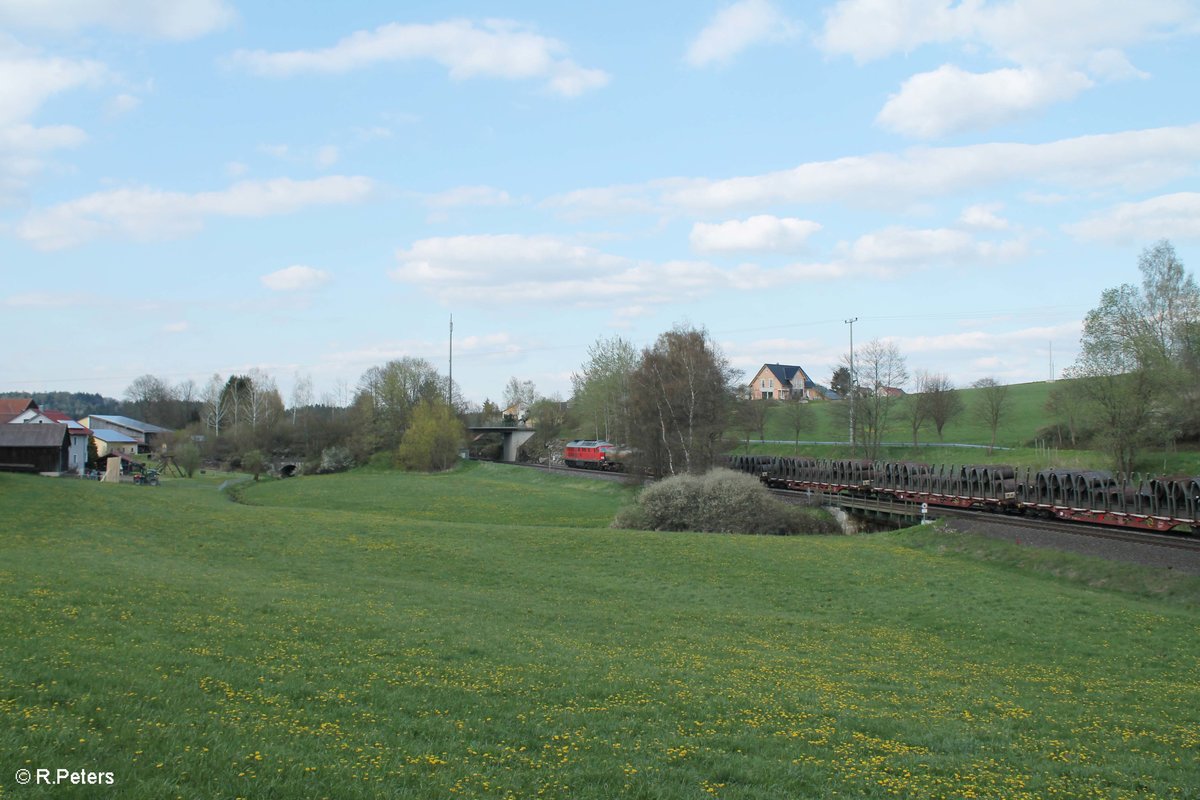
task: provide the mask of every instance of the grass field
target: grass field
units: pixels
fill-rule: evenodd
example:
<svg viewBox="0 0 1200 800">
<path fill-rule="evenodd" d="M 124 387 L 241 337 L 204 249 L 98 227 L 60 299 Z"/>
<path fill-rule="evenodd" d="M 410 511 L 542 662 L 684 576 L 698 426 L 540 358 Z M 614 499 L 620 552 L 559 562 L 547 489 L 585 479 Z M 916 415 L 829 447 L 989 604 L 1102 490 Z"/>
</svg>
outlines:
<svg viewBox="0 0 1200 800">
<path fill-rule="evenodd" d="M 474 465 L 449 475 L 427 476 L 364 472 L 240 486 L 238 504 L 215 490 L 219 477 L 168 481 L 158 489 L 0 475 L 0 795 L 7 797 L 331 797 L 779 798 L 783 797 L 1200 798 L 1200 580 L 1057 557 L 976 553 L 972 540 L 920 531 L 853 537 L 746 537 L 613 531 L 605 525 L 629 491 L 616 485 L 491 465 Z M 19 768 L 111 771 L 113 789 L 17 786 L 12 776 Z"/>
<path fill-rule="evenodd" d="M 882 458 L 895 461 L 909 460 L 940 464 L 1004 463 L 1017 466 L 1104 469 L 1110 468 L 1109 458 L 1102 452 L 1083 449 L 1071 449 L 1039 437 L 1039 432 L 1053 424 L 1054 419 L 1045 409 L 1046 401 L 1055 384 L 1046 382 L 1009 385 L 1004 415 L 997 430 L 996 446 L 1003 449 L 991 453 L 975 448 L 939 447 L 939 443 L 991 445 L 991 430 L 973 410 L 980 390 L 967 388 L 960 390 L 964 403 L 964 411 L 946 424 L 940 441 L 931 423 L 919 431 L 919 447 L 912 446 L 912 433 L 901 404 L 893 415 L 884 442 L 902 445 L 883 448 Z M 802 441 L 845 442 L 849 437 L 842 403 L 815 402 L 810 404 L 814 423 L 812 428 L 799 434 Z M 1149 449 L 1143 453 L 1137 466 L 1142 471 L 1160 474 L 1200 474 L 1200 452 L 1186 448 L 1167 451 Z M 780 408 L 769 412 L 764 438 L 785 443 L 743 446 L 738 450 L 783 455 L 794 455 L 796 434 Z M 848 447 L 800 445 L 801 453 L 815 457 L 842 458 L 858 455 Z M 746 439 L 746 431 L 734 431 L 732 437 Z M 749 434 L 752 439 L 759 439 L 756 431 Z"/>
</svg>

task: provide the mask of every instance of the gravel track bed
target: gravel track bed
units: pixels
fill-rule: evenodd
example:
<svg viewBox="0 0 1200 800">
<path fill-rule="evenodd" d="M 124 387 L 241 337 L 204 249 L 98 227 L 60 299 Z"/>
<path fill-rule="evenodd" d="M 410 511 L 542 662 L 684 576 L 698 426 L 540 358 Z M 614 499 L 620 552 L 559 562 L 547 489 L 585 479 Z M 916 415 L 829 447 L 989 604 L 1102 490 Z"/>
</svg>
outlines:
<svg viewBox="0 0 1200 800">
<path fill-rule="evenodd" d="M 1111 560 L 1182 572 L 1187 574 L 1200 575 L 1200 552 L 1161 546 L 1138 544 L 1097 537 L 1026 528 L 1017 523 L 955 518 L 943 520 L 943 525 L 952 530 L 1002 539 L 1022 545 L 1050 548 Z"/>
</svg>

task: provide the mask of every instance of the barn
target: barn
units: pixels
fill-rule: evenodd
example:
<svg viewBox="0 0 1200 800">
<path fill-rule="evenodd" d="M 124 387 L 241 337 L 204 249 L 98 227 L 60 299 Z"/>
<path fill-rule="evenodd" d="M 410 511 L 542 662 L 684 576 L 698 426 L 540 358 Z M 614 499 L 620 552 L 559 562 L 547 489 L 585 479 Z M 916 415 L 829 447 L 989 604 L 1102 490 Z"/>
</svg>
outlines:
<svg viewBox="0 0 1200 800">
<path fill-rule="evenodd" d="M 68 469 L 70 450 L 70 438 L 69 429 L 66 425 L 58 424 L 25 425 L 21 424 L 0 424 L 0 470 L 13 471 L 59 473 Z"/>
</svg>

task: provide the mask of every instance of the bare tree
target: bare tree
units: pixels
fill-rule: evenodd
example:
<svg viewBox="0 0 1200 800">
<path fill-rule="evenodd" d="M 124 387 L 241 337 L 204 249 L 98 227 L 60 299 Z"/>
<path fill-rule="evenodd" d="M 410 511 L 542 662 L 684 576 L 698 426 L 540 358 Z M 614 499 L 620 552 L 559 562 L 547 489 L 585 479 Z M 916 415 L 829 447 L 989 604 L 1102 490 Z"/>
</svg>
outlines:
<svg viewBox="0 0 1200 800">
<path fill-rule="evenodd" d="M 814 414 L 810 403 L 797 398 L 791 398 L 782 404 L 784 418 L 793 434 L 794 440 L 794 453 L 798 453 L 800 436 L 802 432 L 811 431 L 815 424 Z"/>
<path fill-rule="evenodd" d="M 760 441 L 765 439 L 765 429 L 769 410 L 776 405 L 776 401 L 768 399 L 753 399 L 749 397 L 744 397 L 736 401 L 736 406 L 738 427 L 745 433 L 746 443 L 748 448 L 751 433 L 756 432 Z"/>
<path fill-rule="evenodd" d="M 854 397 L 856 418 L 856 437 L 865 445 L 867 458 L 877 458 L 894 408 L 898 402 L 898 392 L 909 380 L 905 359 L 894 342 L 874 338 L 855 353 L 855 374 L 857 381 Z M 848 366 L 849 360 L 848 353 L 845 360 Z"/>
<path fill-rule="evenodd" d="M 227 395 L 225 391 L 226 384 L 219 374 L 215 373 L 206 385 L 202 395 L 204 407 L 204 420 L 207 427 L 213 429 L 215 437 L 219 437 L 222 423 L 226 417 L 229 409 Z"/>
<path fill-rule="evenodd" d="M 934 424 L 939 440 L 942 440 L 944 426 L 962 412 L 964 405 L 960 394 L 949 377 L 941 373 L 925 373 L 922 378 L 921 393 L 925 401 L 929 418 Z"/>
<path fill-rule="evenodd" d="M 176 396 L 173 388 L 165 381 L 151 374 L 145 374 L 135 379 L 126 390 L 125 397 L 129 412 L 132 416 L 159 424 L 177 424 L 174 413 L 176 402 Z"/>
<path fill-rule="evenodd" d="M 929 406 L 929 400 L 925 392 L 929 375 L 921 370 L 917 375 L 917 383 L 916 392 L 907 396 L 904 409 L 912 434 L 912 440 L 914 447 L 919 444 L 919 432 L 931 418 Z"/>
<path fill-rule="evenodd" d="M 998 428 L 1005 415 L 1007 408 L 1007 386 L 1001 384 L 995 379 L 991 377 L 985 377 L 974 382 L 973 387 L 978 390 L 975 402 L 976 417 L 991 429 L 991 442 L 989 448 L 989 455 L 993 452 L 996 442 Z"/>
<path fill-rule="evenodd" d="M 269 426 L 276 420 L 282 407 L 282 402 L 273 378 L 260 369 L 254 368 L 249 373 L 245 390 L 245 399 L 246 415 L 252 430 L 256 430 L 261 426 Z"/>
<path fill-rule="evenodd" d="M 313 398 L 313 383 L 310 375 L 302 375 L 297 372 L 294 378 L 293 389 L 291 397 L 292 425 L 296 426 L 299 410 L 312 404 Z"/>
</svg>

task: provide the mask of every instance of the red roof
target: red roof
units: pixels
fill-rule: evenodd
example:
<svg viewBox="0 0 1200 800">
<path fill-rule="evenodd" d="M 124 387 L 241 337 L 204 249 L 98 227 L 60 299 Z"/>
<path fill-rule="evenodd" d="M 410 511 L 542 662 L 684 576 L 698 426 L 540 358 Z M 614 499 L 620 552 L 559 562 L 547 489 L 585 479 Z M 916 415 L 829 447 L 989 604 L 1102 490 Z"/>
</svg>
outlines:
<svg viewBox="0 0 1200 800">
<path fill-rule="evenodd" d="M 10 414 L 15 417 L 30 408 L 37 410 L 38 406 L 34 402 L 32 398 L 0 398 L 0 414 Z"/>
</svg>

